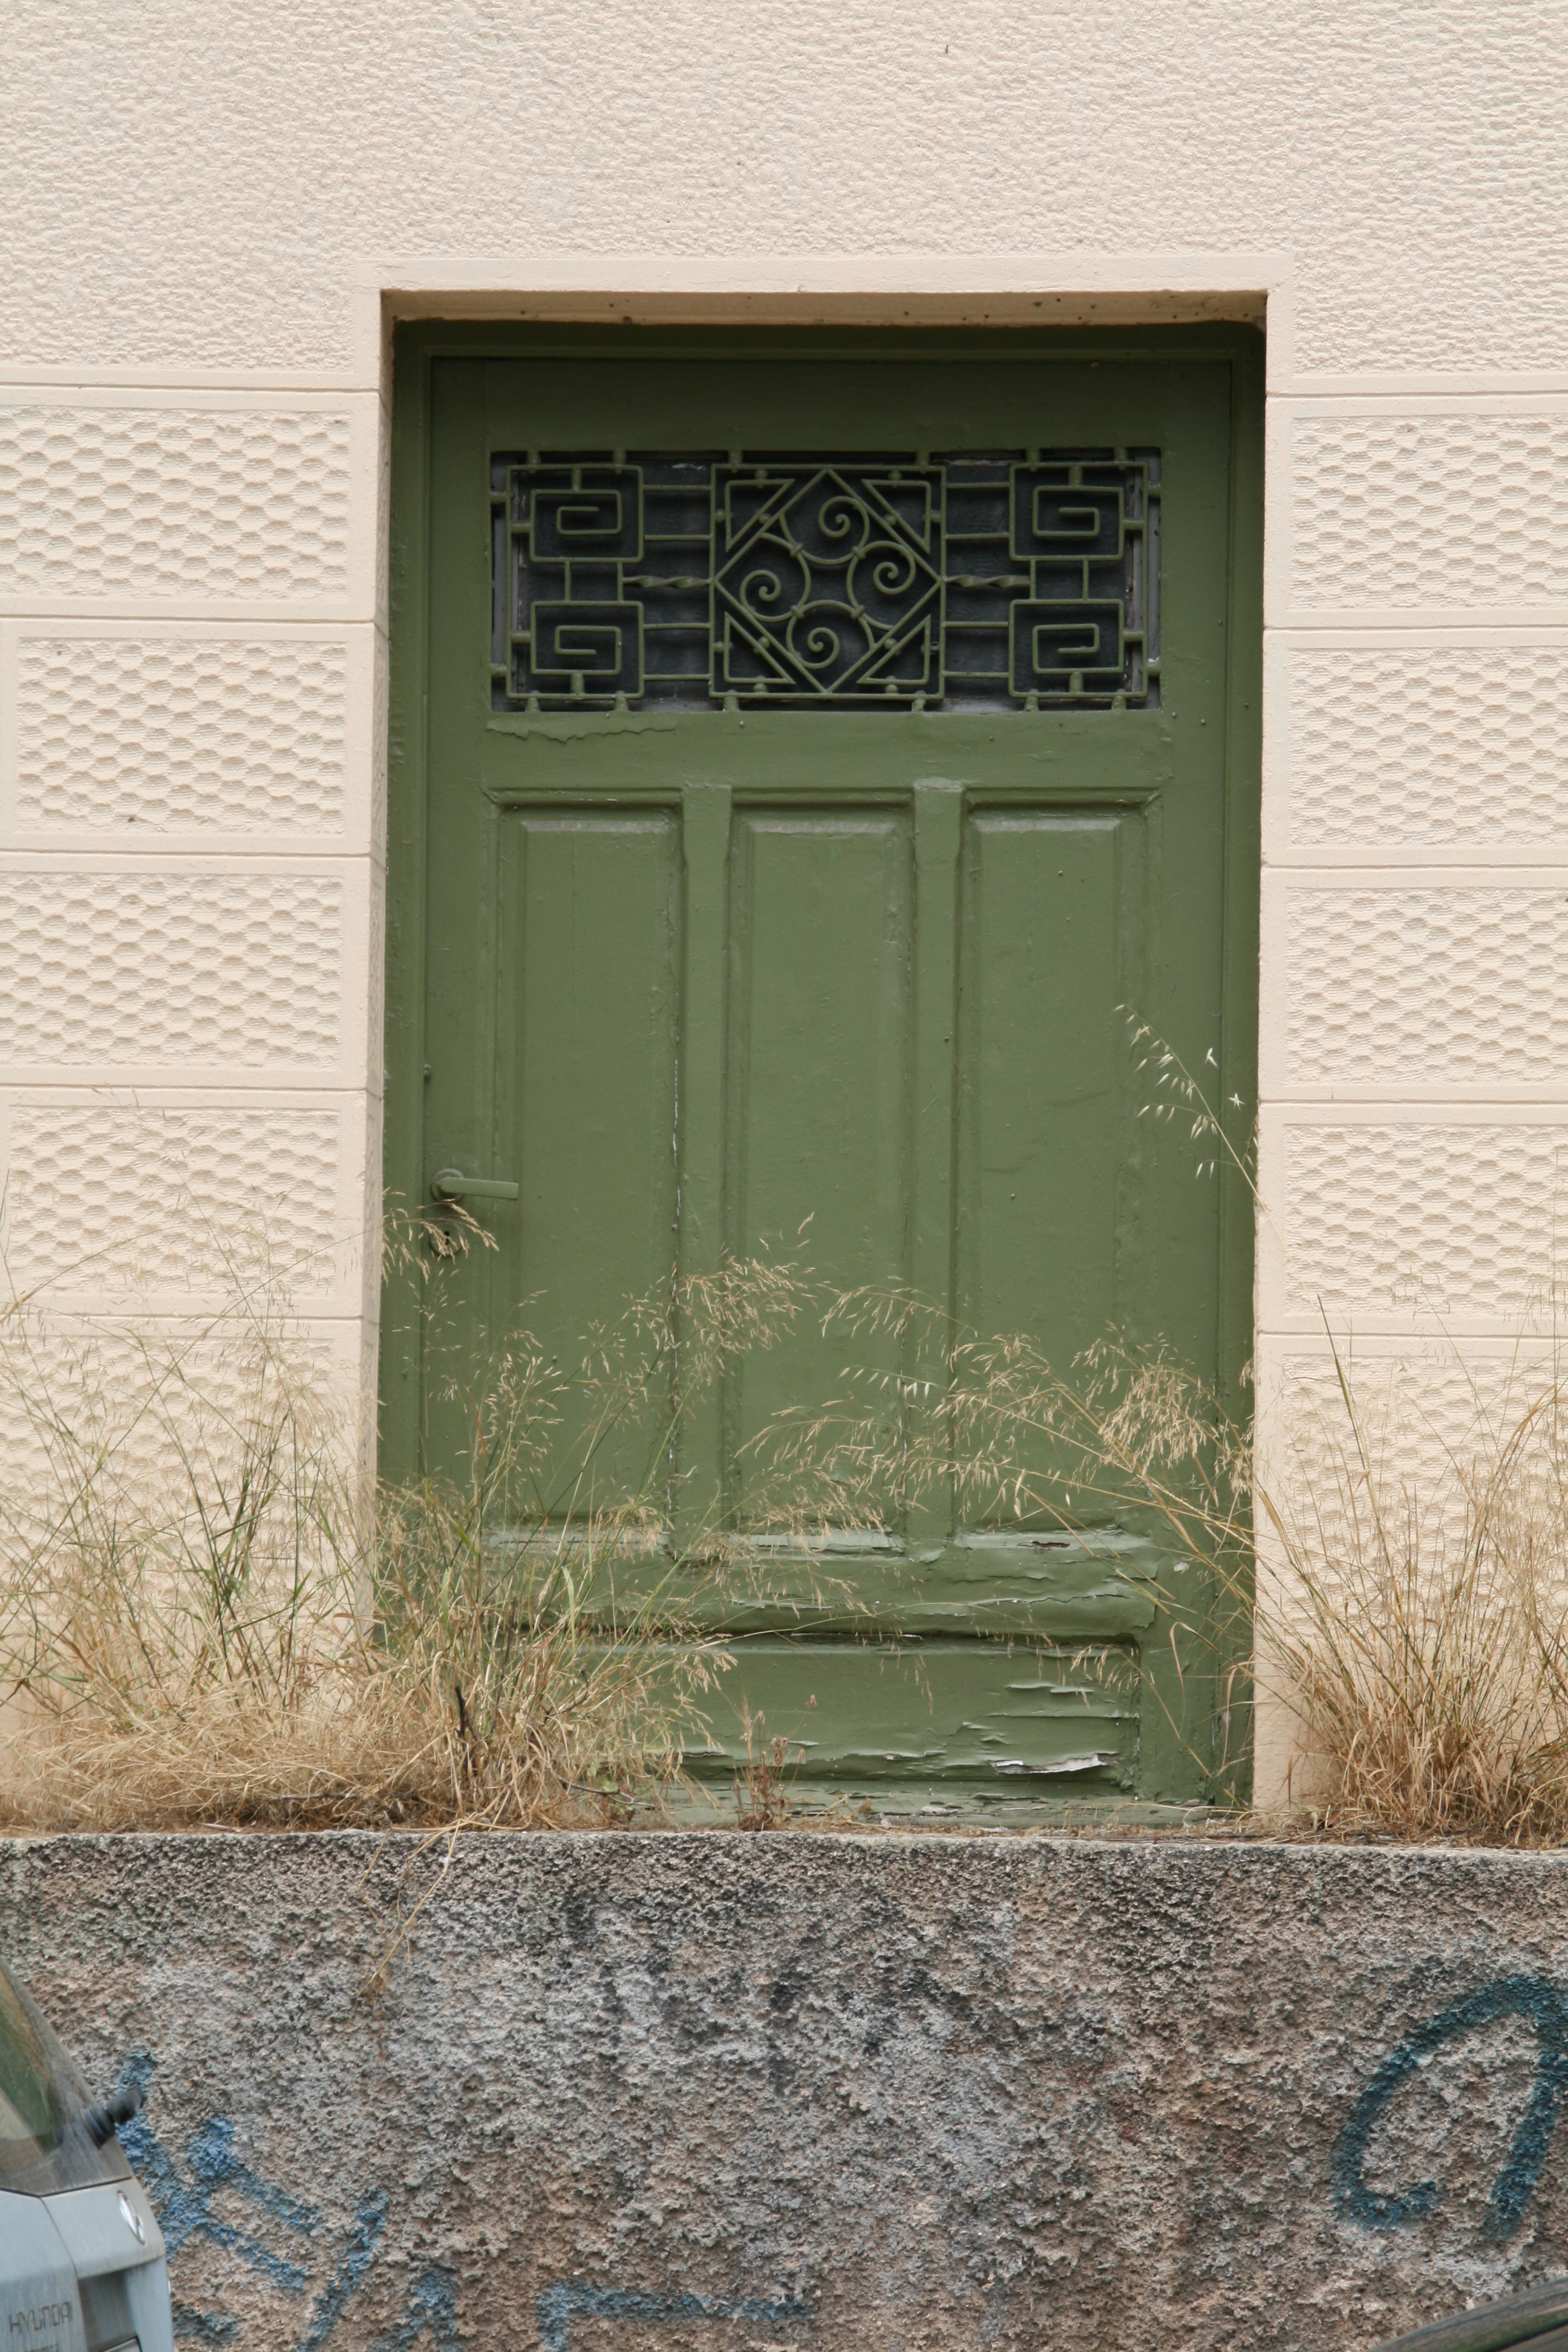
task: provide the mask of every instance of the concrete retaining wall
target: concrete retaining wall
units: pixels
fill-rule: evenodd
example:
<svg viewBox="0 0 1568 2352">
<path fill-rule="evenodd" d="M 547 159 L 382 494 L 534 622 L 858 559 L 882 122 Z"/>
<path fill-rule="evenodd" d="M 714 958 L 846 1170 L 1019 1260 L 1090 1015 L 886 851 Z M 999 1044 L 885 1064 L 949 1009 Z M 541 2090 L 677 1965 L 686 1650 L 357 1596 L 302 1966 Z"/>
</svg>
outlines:
<svg viewBox="0 0 1568 2352">
<path fill-rule="evenodd" d="M 251 2347 L 605 2352 L 931 2347 L 1353 2347 L 1568 2265 L 1568 2133 L 1556 2130 L 1568 2070 L 1568 1858 L 1162 1841 L 611 1834 L 479 1840 L 459 1845 L 376 2003 L 358 1997 L 404 1891 L 433 1877 L 440 1858 L 363 1837 L 61 1839 L 9 1844 L 0 1874 L 0 1948 L 34 1985 L 97 2084 L 139 2070 L 149 2092 L 131 2151 L 162 2210 L 186 2341 Z"/>
</svg>

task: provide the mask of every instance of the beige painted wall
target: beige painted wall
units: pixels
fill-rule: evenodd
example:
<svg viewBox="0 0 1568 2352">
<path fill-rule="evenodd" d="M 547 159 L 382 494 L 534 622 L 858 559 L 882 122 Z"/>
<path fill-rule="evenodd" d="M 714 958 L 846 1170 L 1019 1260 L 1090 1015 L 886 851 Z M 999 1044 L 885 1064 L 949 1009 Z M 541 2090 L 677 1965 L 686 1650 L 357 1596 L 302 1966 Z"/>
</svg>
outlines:
<svg viewBox="0 0 1568 2352">
<path fill-rule="evenodd" d="M 1261 1377 L 1321 1350 L 1312 1286 L 1371 1354 L 1405 1352 L 1435 1310 L 1482 1353 L 1506 1349 L 1530 1287 L 1549 1272 L 1568 1114 L 1568 38 L 1553 0 L 1147 0 L 1091 10 L 1027 0 L 793 0 L 791 6 L 634 0 L 8 0 L 0 32 L 0 1136 L 13 1279 L 47 1279 L 64 1314 L 200 1318 L 222 1294 L 222 1268 L 169 1238 L 172 1181 L 219 1233 L 263 1217 L 298 1260 L 336 1245 L 300 1282 L 301 1312 L 345 1367 L 373 1360 L 375 1294 L 358 1241 L 374 1208 L 379 1155 L 386 318 L 410 310 L 651 316 L 1159 317 L 1267 311 L 1269 393 L 1262 1060 L 1263 1190 L 1289 1247 L 1266 1234 L 1258 1290 Z"/>
</svg>

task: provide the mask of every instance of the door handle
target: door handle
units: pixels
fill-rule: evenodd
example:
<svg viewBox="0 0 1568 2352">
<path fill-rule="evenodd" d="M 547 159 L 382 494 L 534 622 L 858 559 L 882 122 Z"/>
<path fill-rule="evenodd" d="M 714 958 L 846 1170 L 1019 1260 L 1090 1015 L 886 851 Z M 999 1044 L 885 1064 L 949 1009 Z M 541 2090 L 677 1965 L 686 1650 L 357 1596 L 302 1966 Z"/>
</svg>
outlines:
<svg viewBox="0 0 1568 2352">
<path fill-rule="evenodd" d="M 441 1201 L 474 1198 L 515 1203 L 520 1198 L 519 1183 L 470 1178 L 455 1169 L 448 1168 L 438 1171 L 430 1181 L 433 1198 Z"/>
</svg>

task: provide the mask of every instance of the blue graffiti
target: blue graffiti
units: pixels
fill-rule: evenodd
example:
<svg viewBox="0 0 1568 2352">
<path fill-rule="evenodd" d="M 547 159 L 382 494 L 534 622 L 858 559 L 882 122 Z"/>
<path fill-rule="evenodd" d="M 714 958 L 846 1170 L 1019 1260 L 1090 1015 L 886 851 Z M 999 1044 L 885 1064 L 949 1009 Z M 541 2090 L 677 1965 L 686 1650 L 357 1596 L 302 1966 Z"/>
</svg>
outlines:
<svg viewBox="0 0 1568 2352">
<path fill-rule="evenodd" d="M 387 2201 L 384 2194 L 374 2192 L 361 2199 L 356 2206 L 349 2240 L 332 2277 L 318 2295 L 306 2330 L 298 2342 L 297 2352 L 319 2352 L 367 2271 L 386 2219 Z"/>
<path fill-rule="evenodd" d="M 311 2273 L 300 2260 L 280 2253 L 214 2211 L 213 2200 L 219 2189 L 233 2192 L 306 2243 L 309 2252 L 322 2219 L 319 2210 L 261 2178 L 236 2153 L 234 2125 L 228 2116 L 213 2116 L 195 2130 L 179 2163 L 166 2150 L 152 2127 L 144 2107 L 120 2133 L 125 2153 L 152 2198 L 170 2256 L 194 2239 L 207 2238 L 288 2295 L 304 2295 Z M 293 2352 L 320 2352 L 368 2268 L 386 2219 L 386 2199 L 376 2191 L 358 2200 L 345 2246 L 327 2283 L 317 2294 Z M 175 2302 L 172 2310 L 177 2333 L 205 2346 L 223 2346 L 237 2333 L 237 2322 Z M 151 2055 L 140 2052 L 122 2071 L 121 2087 L 134 2086 L 144 2095 L 155 2066 Z"/>
<path fill-rule="evenodd" d="M 233 2341 L 239 2332 L 239 2322 L 219 2315 L 203 2313 L 172 2296 L 171 2314 L 174 2330 L 177 2336 L 193 2339 L 202 2345 L 223 2346 Z"/>
<path fill-rule="evenodd" d="M 370 2352 L 406 2352 L 427 2329 L 438 2352 L 461 2352 L 461 2340 L 457 2327 L 455 2284 L 450 2273 L 438 2266 L 431 2266 L 414 2284 L 409 2292 L 406 2316 L 400 2326 L 377 2339 Z"/>
<path fill-rule="evenodd" d="M 199 2126 L 178 2158 L 163 2145 L 143 2109 L 121 2132 L 126 2154 L 152 2196 L 170 2255 L 196 2239 L 209 2240 L 287 2295 L 303 2297 L 310 2284 L 324 2221 L 321 2210 L 258 2175 L 237 2152 L 234 2124 L 228 2116 L 213 2116 Z M 544 2287 L 537 2304 L 541 2352 L 568 2352 L 574 2316 L 648 2323 L 715 2320 L 769 2326 L 813 2320 L 815 2308 L 805 2302 L 752 2297 L 730 2300 L 685 2292 L 667 2293 L 600 2285 L 572 2278 Z M 331 2273 L 316 2294 L 290 2352 L 322 2352 L 372 2264 L 387 2218 L 387 2198 L 376 2191 L 362 2197 Z M 401 2320 L 377 2338 L 370 2352 L 407 2352 L 426 2338 L 436 2352 L 462 2352 L 454 2275 L 442 2265 L 431 2265 L 409 2286 Z M 184 2340 L 221 2352 L 241 2334 L 241 2322 L 223 2313 L 203 2311 L 176 2299 L 172 2305 L 176 2334 Z M 294 2242 L 284 2253 L 214 2210 L 220 2190 L 242 2200 Z M 121 2086 L 146 2092 L 156 2063 L 141 2052 L 124 2068 Z"/>
<path fill-rule="evenodd" d="M 694 2294 L 665 2294 L 595 2285 L 586 2280 L 575 2279 L 552 2284 L 539 2294 L 537 2305 L 541 2352 L 570 2352 L 570 2321 L 574 2315 L 616 2320 L 667 2322 L 698 2319 L 740 2320 L 767 2326 L 813 2319 L 814 2306 L 805 2302 L 747 2298 L 731 2301 Z"/>
<path fill-rule="evenodd" d="M 1534 2024 L 1539 2046 L 1533 2088 L 1488 2202 L 1488 2229 L 1492 2237 L 1504 2242 L 1517 2230 L 1542 2173 L 1568 2087 L 1568 2001 L 1549 1981 L 1534 1977 L 1507 1977 L 1452 2003 L 1414 2029 L 1385 2059 L 1358 2100 L 1336 2141 L 1332 2161 L 1335 2198 L 1352 2220 L 1369 2228 L 1400 2228 L 1434 2210 L 1442 2194 L 1436 2180 L 1425 2179 L 1396 2194 L 1381 2194 L 1367 2187 L 1363 2174 L 1371 2137 L 1385 2109 L 1410 2075 L 1436 2050 L 1506 2016 L 1526 2017 Z"/>
</svg>

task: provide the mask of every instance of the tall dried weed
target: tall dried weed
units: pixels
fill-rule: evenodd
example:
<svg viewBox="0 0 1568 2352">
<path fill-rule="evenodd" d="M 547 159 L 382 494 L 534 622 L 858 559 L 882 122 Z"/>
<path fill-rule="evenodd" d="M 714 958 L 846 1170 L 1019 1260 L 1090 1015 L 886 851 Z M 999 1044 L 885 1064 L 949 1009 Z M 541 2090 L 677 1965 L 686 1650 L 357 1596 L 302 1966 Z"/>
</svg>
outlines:
<svg viewBox="0 0 1568 2352">
<path fill-rule="evenodd" d="M 1205 1383 L 1168 1348 L 1105 1337 L 1064 1368 L 1026 1338 L 956 1333 L 943 1311 L 899 1288 L 834 1293 L 765 1258 L 640 1302 L 564 1365 L 518 1333 L 454 1396 L 470 1436 L 459 1481 L 378 1491 L 361 1468 L 368 1451 L 270 1271 L 235 1285 L 226 1310 L 199 1329 L 68 1339 L 31 1299 L 0 1307 L 0 1697 L 11 1702 L 0 1814 L 14 1826 L 488 1826 L 625 1818 L 668 1788 L 723 1658 L 713 1633 L 727 1580 L 766 1575 L 771 1543 L 828 1559 L 858 1529 L 894 1532 L 916 1507 L 974 1525 L 1157 1530 L 1175 1571 L 1155 1595 L 1173 1656 L 1205 1662 L 1227 1746 L 1194 1753 L 1217 1803 L 1232 1802 L 1253 1693 L 1269 1696 L 1296 1727 L 1287 1811 L 1319 1832 L 1539 1843 L 1568 1838 L 1568 1416 L 1556 1298 L 1507 1365 L 1472 1362 L 1441 1338 L 1367 1369 L 1329 1327 L 1321 1359 L 1251 1411 Z M 681 1425 L 734 1366 L 807 1317 L 841 1339 L 847 1364 L 837 1397 L 778 1415 L 745 1449 L 746 1529 L 679 1487 Z M 1250 1156 L 1173 1052 L 1135 1028 L 1155 1119 L 1188 1121 L 1203 1175 L 1228 1163 L 1258 1196 Z M 751 1752 L 736 1803 L 759 1826 L 788 1818 L 792 1769 L 776 1744 Z M 405 1271 L 480 1244 L 479 1230 L 455 1216 L 394 1233 Z M 642 1475 L 606 1501 L 597 1465 L 638 1459 Z"/>
<path fill-rule="evenodd" d="M 701 1527 L 672 1536 L 672 1464 L 680 1425 L 740 1350 L 767 1346 L 798 1309 L 800 1283 L 764 1261 L 630 1307 L 616 1329 L 587 1333 L 577 1361 L 549 1359 L 519 1329 L 455 1399 L 471 1435 L 458 1480 L 376 1489 L 345 1385 L 314 1357 L 280 1276 L 264 1263 L 234 1284 L 223 1310 L 196 1328 L 70 1333 L 32 1299 L 14 1297 L 0 1317 L 0 1423 L 7 1433 L 0 1496 L 0 1697 L 8 1703 L 0 1817 L 16 1828 L 501 1826 L 622 1819 L 668 1789 L 721 1655 L 712 1637 L 685 1622 L 693 1600 L 725 1571 L 725 1542 Z M 449 1216 L 437 1227 L 404 1223 L 392 1246 L 423 1270 L 475 1243 Z M 647 1473 L 637 1489 L 604 1499 L 594 1466 L 607 1442 L 629 1437 Z"/>
<path fill-rule="evenodd" d="M 951 1495 L 961 1520 L 1074 1529 L 1092 1548 L 1095 1531 L 1116 1524 L 1157 1532 L 1182 1575 L 1154 1596 L 1173 1655 L 1203 1663 L 1215 1692 L 1215 1741 L 1192 1756 L 1218 1806 L 1232 1805 L 1255 1700 L 1262 1695 L 1294 1728 L 1280 1820 L 1321 1832 L 1537 1844 L 1568 1839 L 1568 1388 L 1561 1294 L 1542 1300 L 1510 1360 L 1470 1357 L 1428 1318 L 1429 1336 L 1395 1359 L 1361 1360 L 1325 1314 L 1318 1358 L 1291 1370 L 1257 1414 L 1234 1394 L 1220 1394 L 1162 1342 L 1136 1345 L 1109 1333 L 1063 1368 L 1025 1337 L 955 1335 L 942 1313 L 908 1292 L 886 1289 L 843 1295 L 826 1308 L 849 1349 L 869 1337 L 896 1341 L 897 1372 L 847 1366 L 840 1396 L 826 1406 L 782 1415 L 756 1444 L 792 1507 L 855 1526 Z M 1267 1220 L 1252 1161 L 1189 1068 L 1145 1028 L 1131 1042 L 1151 1086 L 1150 1116 L 1187 1124 L 1203 1178 L 1229 1163 Z M 1298 1290 L 1313 1296 L 1310 1269 L 1291 1267 Z"/>
</svg>

